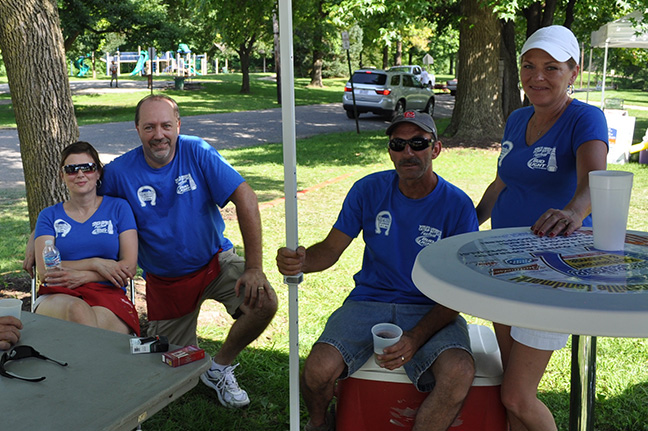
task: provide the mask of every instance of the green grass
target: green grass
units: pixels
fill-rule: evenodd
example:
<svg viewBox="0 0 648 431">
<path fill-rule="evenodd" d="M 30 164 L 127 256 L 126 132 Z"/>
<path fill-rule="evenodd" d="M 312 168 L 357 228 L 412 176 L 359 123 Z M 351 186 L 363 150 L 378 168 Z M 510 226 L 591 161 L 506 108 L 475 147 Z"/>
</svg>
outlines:
<svg viewBox="0 0 648 431">
<path fill-rule="evenodd" d="M 144 423 L 143 430 L 200 430 L 223 429 L 248 430 L 287 430 L 289 418 L 288 403 L 288 292 L 274 264 L 275 250 L 285 244 L 285 230 L 283 196 L 283 157 L 280 143 L 221 152 L 245 176 L 257 193 L 262 206 L 265 270 L 280 298 L 280 310 L 267 331 L 240 355 L 241 366 L 237 371 L 241 384 L 251 395 L 252 405 L 245 411 L 231 411 L 220 407 L 213 393 L 201 384 Z M 298 198 L 300 244 L 308 245 L 320 240 L 326 235 L 336 218 L 343 199 L 353 182 L 371 172 L 391 168 L 382 132 L 323 135 L 297 142 L 298 188 L 311 190 Z M 648 340 L 598 338 L 597 399 L 595 425 L 597 431 L 648 431 Z M 307 275 L 299 290 L 300 358 L 305 358 L 331 312 L 341 304 L 352 287 L 352 275 L 359 269 L 363 247 L 361 239 L 355 239 L 338 263 L 325 272 Z M 222 74 L 199 78 L 204 82 L 202 91 L 168 91 L 182 106 L 182 116 L 277 107 L 275 83 L 267 79 L 270 74 L 252 74 L 252 95 L 240 96 L 240 74 Z M 11 295 L 11 286 L 18 277 L 22 280 L 21 263 L 29 227 L 24 190 L 0 190 L 0 285 Z M 476 204 L 495 175 L 497 151 L 467 147 L 463 148 L 445 148 L 433 165 L 437 172 L 466 191 Z M 144 93 L 73 96 L 79 123 L 86 124 L 110 121 L 132 121 L 133 108 Z M 568 417 L 570 353 L 569 347 L 555 353 L 540 387 L 540 397 L 550 408 L 556 417 L 559 429 L 567 429 Z M 609 168 L 633 171 L 635 176 L 628 228 L 648 231 L 648 167 L 634 163 Z M 217 351 L 232 321 L 217 303 L 204 304 L 200 329 L 201 344 L 212 354 Z M 308 79 L 297 79 L 295 86 L 296 104 L 338 103 L 346 79 L 326 80 L 324 89 L 307 88 Z M 626 105 L 648 106 L 648 94 L 639 92 L 615 95 L 607 96 L 624 98 Z M 630 110 L 630 115 L 637 116 L 635 143 L 648 126 L 648 111 Z M 14 121 L 10 105 L 0 103 L 0 127 L 10 127 Z M 240 249 L 243 243 L 236 222 L 228 220 L 226 233 Z M 446 119 L 438 122 L 439 130 L 443 130 L 450 121 Z M 471 323 L 488 323 L 467 315 Z M 590 99 L 595 101 L 595 93 L 590 93 Z M 0 101 L 10 97 L 0 94 Z M 324 186 L 313 187 L 332 180 Z"/>
<path fill-rule="evenodd" d="M 241 82 L 241 74 L 228 74 L 210 75 L 195 77 L 186 82 L 202 83 L 201 91 L 185 90 L 173 90 L 173 76 L 154 77 L 156 81 L 169 82 L 170 88 L 164 92 L 174 98 L 181 107 L 181 114 L 184 116 L 276 108 L 280 106 L 277 102 L 276 84 L 272 74 L 255 73 L 250 75 L 251 94 L 240 94 Z M 73 95 L 76 116 L 79 125 L 110 122 L 133 121 L 134 108 L 140 99 L 149 93 L 145 91 L 134 91 L 123 93 L 110 93 Z M 308 87 L 310 80 L 305 78 L 296 78 L 294 87 L 295 105 L 302 105 L 324 103 L 340 103 L 346 78 L 326 79 L 324 88 Z M 12 104 L 0 103 L 0 128 L 16 127 Z M 130 78 L 121 77 L 120 83 L 131 80 L 143 80 L 143 78 Z M 10 100 L 10 94 L 0 94 L 0 100 Z M 104 79 L 102 84 L 97 85 L 108 87 L 109 79 Z"/>
<path fill-rule="evenodd" d="M 275 250 L 285 244 L 284 204 L 278 198 L 283 196 L 282 150 L 280 143 L 221 152 L 245 176 L 259 195 L 262 206 L 265 270 L 279 297 L 280 309 L 267 331 L 240 355 L 237 373 L 241 385 L 250 393 L 252 405 L 244 411 L 234 411 L 220 407 L 214 393 L 201 384 L 144 423 L 143 430 L 285 430 L 289 429 L 288 390 L 288 289 L 274 265 Z M 364 133 L 359 136 L 354 133 L 331 134 L 297 141 L 298 189 L 314 188 L 299 197 L 299 242 L 306 246 L 324 238 L 335 220 L 345 195 L 353 182 L 371 172 L 392 168 L 385 147 L 385 139 L 381 132 Z M 648 431 L 648 340 L 598 338 L 596 431 Z M 352 276 L 360 267 L 363 245 L 361 239 L 355 239 L 338 263 L 325 272 L 307 275 L 299 288 L 300 358 L 305 358 L 331 312 L 341 304 L 352 287 Z M 434 163 L 435 170 L 445 178 L 462 187 L 476 203 L 495 174 L 497 151 L 468 148 L 446 148 Z M 0 221 L 2 228 L 0 247 L 1 273 L 14 275 L 19 272 L 28 226 L 24 193 L 13 191 L 0 191 Z M 540 386 L 540 397 L 554 413 L 561 431 L 568 428 L 570 346 L 554 354 Z M 211 302 L 204 305 L 199 332 L 201 343 L 211 355 L 218 350 L 231 322 L 220 305 Z M 648 230 L 648 218 L 645 213 L 648 206 L 648 174 L 646 165 L 631 164 L 610 167 L 635 172 L 635 178 L 629 222 L 630 229 Z M 228 219 L 226 232 L 238 248 L 243 248 L 237 223 Z M 467 315 L 471 323 L 488 323 Z M 320 188 L 312 187 L 332 179 L 336 180 Z M 438 124 L 441 130 L 448 121 Z M 302 419 L 307 414 L 302 406 Z"/>
</svg>

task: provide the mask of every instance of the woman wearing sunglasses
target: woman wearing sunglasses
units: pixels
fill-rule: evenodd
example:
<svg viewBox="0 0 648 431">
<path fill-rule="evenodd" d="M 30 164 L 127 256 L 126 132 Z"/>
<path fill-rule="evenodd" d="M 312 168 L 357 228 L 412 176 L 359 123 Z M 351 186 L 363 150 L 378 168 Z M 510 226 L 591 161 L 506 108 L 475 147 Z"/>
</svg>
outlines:
<svg viewBox="0 0 648 431">
<path fill-rule="evenodd" d="M 135 221 L 131 208 L 125 200 L 97 195 L 97 186 L 102 174 L 102 166 L 97 152 L 88 142 L 76 142 L 63 149 L 60 163 L 61 175 L 69 193 L 69 200 L 44 209 L 39 215 L 35 230 L 35 248 L 37 269 L 40 281 L 39 296 L 36 302 L 36 313 L 118 332 L 139 334 L 139 321 L 136 310 L 125 294 L 125 287 L 136 272 L 138 240 Z M 61 268 L 46 270 L 42 255 L 46 240 L 53 240 L 61 255 Z"/>
</svg>

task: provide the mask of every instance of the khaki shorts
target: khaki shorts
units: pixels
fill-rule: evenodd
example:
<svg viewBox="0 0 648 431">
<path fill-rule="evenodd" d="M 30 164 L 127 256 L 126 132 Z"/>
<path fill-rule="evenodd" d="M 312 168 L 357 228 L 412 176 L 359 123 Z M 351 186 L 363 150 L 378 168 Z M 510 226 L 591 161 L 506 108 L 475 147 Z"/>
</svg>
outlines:
<svg viewBox="0 0 648 431">
<path fill-rule="evenodd" d="M 203 292 L 200 303 L 207 299 L 212 299 L 222 303 L 233 318 L 239 317 L 240 313 L 239 308 L 244 300 L 244 295 L 237 297 L 235 291 L 236 282 L 244 272 L 245 264 L 245 259 L 237 255 L 233 249 L 220 253 L 219 258 L 220 272 L 217 278 L 210 282 Z M 200 306 L 193 312 L 176 319 L 151 321 L 146 334 L 150 336 L 159 335 L 164 335 L 168 337 L 170 343 L 182 346 L 193 345 L 198 345 L 196 332 Z"/>
</svg>

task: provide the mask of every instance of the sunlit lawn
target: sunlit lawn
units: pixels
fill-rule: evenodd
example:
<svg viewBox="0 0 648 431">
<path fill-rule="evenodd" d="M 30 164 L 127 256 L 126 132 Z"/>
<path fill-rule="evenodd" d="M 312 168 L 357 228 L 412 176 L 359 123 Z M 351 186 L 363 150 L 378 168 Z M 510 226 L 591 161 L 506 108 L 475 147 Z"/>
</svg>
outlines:
<svg viewBox="0 0 648 431">
<path fill-rule="evenodd" d="M 285 244 L 284 205 L 278 198 L 283 195 L 283 174 L 281 144 L 270 144 L 251 148 L 223 151 L 224 156 L 246 176 L 261 198 L 264 235 L 265 271 L 278 293 L 281 305 L 278 314 L 266 332 L 239 356 L 238 380 L 250 394 L 253 404 L 245 411 L 232 411 L 220 407 L 213 393 L 202 384 L 144 423 L 143 430 L 210 430 L 214 429 L 257 430 L 287 430 L 289 421 L 288 400 L 288 291 L 274 265 L 275 250 Z M 335 220 L 343 199 L 353 182 L 371 172 L 391 168 L 382 133 L 354 133 L 332 134 L 299 141 L 297 145 L 298 162 L 297 175 L 300 190 L 334 180 L 299 197 L 299 243 L 309 245 L 323 238 Z M 597 397 L 595 427 L 597 431 L 646 431 L 648 412 L 648 340 L 598 338 Z M 299 289 L 300 358 L 305 358 L 331 312 L 342 303 L 352 286 L 352 275 L 359 269 L 362 253 L 362 240 L 356 239 L 338 262 L 324 273 L 307 274 Z M 495 173 L 497 151 L 468 148 L 446 148 L 434 163 L 435 170 L 445 178 L 462 187 L 476 203 Z M 28 228 L 24 192 L 0 191 L 0 219 L 3 234 L 0 238 L 0 274 L 18 274 Z M 540 385 L 540 396 L 556 416 L 560 430 L 567 429 L 569 397 L 570 347 L 554 354 L 546 374 Z M 610 167 L 635 172 L 635 180 L 629 224 L 630 229 L 648 230 L 648 176 L 644 165 L 632 164 Z M 208 303 L 203 306 L 200 328 L 201 344 L 212 354 L 219 348 L 231 321 L 218 304 Z M 228 220 L 226 232 L 238 248 L 242 248 L 240 233 L 235 220 Z M 468 315 L 469 322 L 489 324 Z"/>
</svg>

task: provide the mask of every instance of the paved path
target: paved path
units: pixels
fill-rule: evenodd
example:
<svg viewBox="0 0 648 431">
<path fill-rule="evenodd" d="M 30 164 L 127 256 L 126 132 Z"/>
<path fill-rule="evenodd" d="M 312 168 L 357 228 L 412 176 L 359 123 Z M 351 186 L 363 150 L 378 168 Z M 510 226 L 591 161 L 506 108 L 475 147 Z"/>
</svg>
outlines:
<svg viewBox="0 0 648 431">
<path fill-rule="evenodd" d="M 200 136 L 217 149 L 240 147 L 282 142 L 281 117 L 281 108 L 231 113 L 182 117 L 181 133 Z M 295 110 L 297 139 L 301 139 L 320 134 L 350 131 L 356 131 L 355 121 L 348 119 L 340 103 L 319 105 L 297 106 Z M 120 122 L 80 126 L 80 140 L 88 141 L 95 146 L 102 157 L 102 161 L 106 162 L 136 146 L 141 145 L 133 122 Z M 24 188 L 24 180 L 17 129 L 0 129 L 0 189 L 15 188 Z M 119 89 L 109 89 L 107 81 L 71 82 L 73 93 L 141 91 L 147 93 L 145 81 L 121 81 Z M 359 118 L 359 131 L 385 130 L 388 124 L 383 118 L 365 114 Z M 451 117 L 455 97 L 443 94 L 437 96 L 436 118 Z M 5 84 L 0 86 L 0 93 L 8 91 Z M 171 84 L 156 82 L 156 87 Z"/>
</svg>

